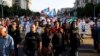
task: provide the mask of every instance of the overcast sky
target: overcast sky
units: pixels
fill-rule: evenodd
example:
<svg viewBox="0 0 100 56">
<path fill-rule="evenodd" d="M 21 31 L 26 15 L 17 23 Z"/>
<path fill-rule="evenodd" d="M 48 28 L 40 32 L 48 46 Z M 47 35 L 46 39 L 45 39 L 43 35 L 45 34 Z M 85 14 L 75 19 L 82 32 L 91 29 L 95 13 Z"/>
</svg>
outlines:
<svg viewBox="0 0 100 56">
<path fill-rule="evenodd" d="M 33 11 L 40 11 L 48 7 L 51 9 L 55 8 L 57 10 L 61 8 L 71 7 L 75 6 L 74 5 L 75 0 L 31 0 L 30 10 L 31 9 Z"/>
</svg>

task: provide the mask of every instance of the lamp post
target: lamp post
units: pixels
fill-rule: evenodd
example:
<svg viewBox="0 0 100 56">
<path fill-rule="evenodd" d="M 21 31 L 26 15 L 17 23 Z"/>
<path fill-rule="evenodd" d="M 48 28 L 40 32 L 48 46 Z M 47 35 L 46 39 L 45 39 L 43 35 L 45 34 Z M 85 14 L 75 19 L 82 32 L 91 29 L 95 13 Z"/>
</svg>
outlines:
<svg viewBox="0 0 100 56">
<path fill-rule="evenodd" d="M 96 6 L 94 6 L 94 18 L 95 16 L 95 10 Z"/>
<path fill-rule="evenodd" d="M 96 15 L 95 14 L 97 5 L 94 5 L 94 21 L 96 18 L 95 19 Z"/>
<path fill-rule="evenodd" d="M 2 11 L 2 20 L 4 15 L 3 6 L 4 2 L 3 0 L 1 5 Z"/>
</svg>

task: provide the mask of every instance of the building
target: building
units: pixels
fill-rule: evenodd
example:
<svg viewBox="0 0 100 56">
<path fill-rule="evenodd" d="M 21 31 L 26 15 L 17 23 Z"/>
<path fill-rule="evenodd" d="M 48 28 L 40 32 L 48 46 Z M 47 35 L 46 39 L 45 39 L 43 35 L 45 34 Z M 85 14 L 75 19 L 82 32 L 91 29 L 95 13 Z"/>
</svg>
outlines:
<svg viewBox="0 0 100 56">
<path fill-rule="evenodd" d="M 86 7 L 84 6 L 88 3 L 92 3 L 95 4 L 100 3 L 100 0 L 76 0 L 74 4 L 74 9 L 76 9 L 78 7 Z"/>
<path fill-rule="evenodd" d="M 22 9 L 28 9 L 28 1 L 26 0 L 21 0 L 21 4 L 20 5 Z"/>
<path fill-rule="evenodd" d="M 66 15 L 65 14 L 69 16 L 71 15 L 71 11 L 73 11 L 73 8 L 61 8 L 60 11 L 59 9 L 57 13 L 58 17 L 62 17 Z"/>
<path fill-rule="evenodd" d="M 97 0 L 97 3 L 100 3 L 100 0 Z"/>
<path fill-rule="evenodd" d="M 28 2 L 30 1 L 26 0 L 13 0 L 13 4 L 15 4 L 22 8 L 23 9 L 28 9 Z"/>
<path fill-rule="evenodd" d="M 12 1 L 14 0 L 0 0 L 0 4 L 2 4 L 9 7 L 12 7 L 13 3 Z"/>
<path fill-rule="evenodd" d="M 13 0 L 13 4 L 17 4 L 15 5 L 19 6 L 21 5 L 21 0 Z"/>
</svg>

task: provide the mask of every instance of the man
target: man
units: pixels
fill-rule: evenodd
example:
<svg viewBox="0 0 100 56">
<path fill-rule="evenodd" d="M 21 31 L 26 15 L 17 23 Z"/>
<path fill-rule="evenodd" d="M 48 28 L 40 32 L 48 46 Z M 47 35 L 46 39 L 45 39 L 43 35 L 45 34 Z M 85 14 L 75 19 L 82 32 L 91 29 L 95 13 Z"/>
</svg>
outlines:
<svg viewBox="0 0 100 56">
<path fill-rule="evenodd" d="M 40 51 L 42 47 L 42 40 L 40 36 L 36 31 L 36 27 L 33 23 L 30 29 L 30 32 L 26 34 L 25 41 L 26 39 L 25 46 L 27 56 L 37 56 L 37 51 L 39 50 Z"/>
<path fill-rule="evenodd" d="M 0 56 L 14 56 L 14 43 L 13 39 L 9 34 L 8 36 L 7 29 L 5 27 L 1 26 L 0 29 Z"/>
<path fill-rule="evenodd" d="M 98 33 L 97 40 L 98 38 L 97 42 L 98 46 L 97 48 L 97 52 L 100 53 L 100 19 L 98 19 L 97 24 L 97 33 L 98 31 L 97 35 Z"/>
<path fill-rule="evenodd" d="M 9 25 L 8 30 L 8 34 L 12 36 L 14 40 L 15 53 L 15 56 L 18 56 L 18 51 L 19 45 L 21 41 L 20 32 L 18 25 L 16 21 L 13 21 L 12 24 L 13 25 Z"/>
</svg>

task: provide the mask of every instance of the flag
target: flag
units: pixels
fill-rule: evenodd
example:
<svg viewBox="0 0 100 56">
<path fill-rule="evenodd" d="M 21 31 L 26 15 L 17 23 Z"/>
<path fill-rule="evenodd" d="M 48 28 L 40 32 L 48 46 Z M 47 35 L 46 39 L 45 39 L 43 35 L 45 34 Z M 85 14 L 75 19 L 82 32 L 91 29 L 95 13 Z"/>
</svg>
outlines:
<svg viewBox="0 0 100 56">
<path fill-rule="evenodd" d="M 55 17 L 56 15 L 56 10 L 54 9 L 52 9 L 48 14 L 49 17 Z"/>
<path fill-rule="evenodd" d="M 70 23 L 71 23 L 77 19 L 76 17 L 72 17 L 67 21 Z"/>
<path fill-rule="evenodd" d="M 44 9 L 40 12 L 47 14 L 49 11 L 49 7 Z"/>
</svg>

